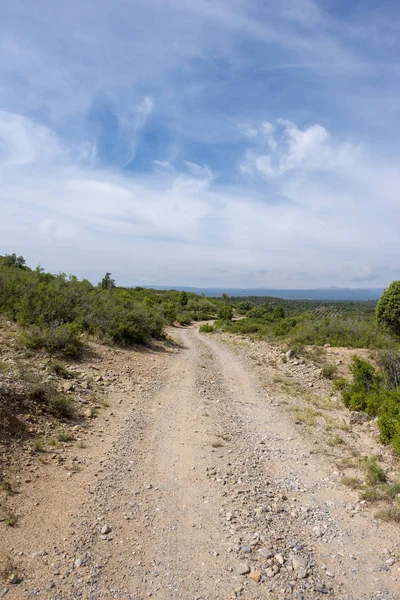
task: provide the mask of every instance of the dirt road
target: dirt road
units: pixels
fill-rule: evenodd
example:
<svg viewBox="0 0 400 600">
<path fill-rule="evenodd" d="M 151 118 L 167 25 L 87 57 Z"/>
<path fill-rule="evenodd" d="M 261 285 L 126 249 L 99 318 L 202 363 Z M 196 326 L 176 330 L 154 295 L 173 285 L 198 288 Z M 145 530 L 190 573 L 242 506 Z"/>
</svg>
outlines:
<svg viewBox="0 0 400 600">
<path fill-rule="evenodd" d="M 173 598 L 219 600 L 240 597 L 250 600 L 330 598 L 352 600 L 394 600 L 400 598 L 397 527 L 377 523 L 372 512 L 349 510 L 357 495 L 340 485 L 339 474 L 295 424 L 278 397 L 273 397 L 260 383 L 246 361 L 215 337 L 199 334 L 196 328 L 178 329 L 173 334 L 181 348 L 170 354 L 155 353 L 151 358 L 153 367 L 151 376 L 138 386 L 136 373 L 118 372 L 121 360 L 129 362 L 129 354 L 120 354 L 114 359 L 115 385 L 109 389 L 110 419 L 99 426 L 98 435 L 104 441 L 80 452 L 86 459 L 86 468 L 60 484 L 57 511 L 44 498 L 17 531 L 7 533 L 4 541 L 23 566 L 24 580 L 18 585 L 8 585 L 7 598 L 143 599 L 149 597 L 164 600 Z M 65 510 L 65 520 L 50 515 Z M 47 527 L 36 527 L 37 519 Z"/>
</svg>

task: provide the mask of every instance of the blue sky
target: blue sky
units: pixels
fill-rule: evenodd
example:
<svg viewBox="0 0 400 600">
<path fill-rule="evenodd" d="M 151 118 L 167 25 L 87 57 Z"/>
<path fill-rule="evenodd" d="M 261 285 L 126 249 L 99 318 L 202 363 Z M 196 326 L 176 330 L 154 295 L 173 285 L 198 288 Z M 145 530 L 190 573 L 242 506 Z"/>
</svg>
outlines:
<svg viewBox="0 0 400 600">
<path fill-rule="evenodd" d="M 47 270 L 71 273 L 97 281 L 109 270 L 120 284 L 301 288 L 327 286 L 378 287 L 400 277 L 400 143 L 400 7 L 395 1 L 293 0 L 70 0 L 66 2 L 16 0 L 3 4 L 0 25 L 0 253 L 22 253 L 33 267 L 40 262 Z"/>
</svg>

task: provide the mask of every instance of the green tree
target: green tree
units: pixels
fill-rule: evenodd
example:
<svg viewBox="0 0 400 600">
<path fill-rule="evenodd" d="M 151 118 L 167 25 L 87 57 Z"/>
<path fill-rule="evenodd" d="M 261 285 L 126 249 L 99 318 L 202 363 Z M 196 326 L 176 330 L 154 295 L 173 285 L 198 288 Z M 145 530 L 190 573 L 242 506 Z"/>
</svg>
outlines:
<svg viewBox="0 0 400 600">
<path fill-rule="evenodd" d="M 18 256 L 14 253 L 10 255 L 5 255 L 3 258 L 3 262 L 4 266 L 9 267 L 24 268 L 26 262 L 23 256 Z"/>
<path fill-rule="evenodd" d="M 223 304 L 219 309 L 218 313 L 218 317 L 223 320 L 231 321 L 233 316 L 233 308 L 232 306 L 227 304 Z"/>
<path fill-rule="evenodd" d="M 177 316 L 177 312 L 175 304 L 172 302 L 168 302 L 163 306 L 163 310 L 165 317 L 170 324 L 171 322 L 171 324 L 176 320 Z"/>
<path fill-rule="evenodd" d="M 253 303 L 250 301 L 242 301 L 237 304 L 237 307 L 241 313 L 245 313 L 253 308 Z"/>
<path fill-rule="evenodd" d="M 277 306 L 274 310 L 274 319 L 278 319 L 277 320 L 285 318 L 285 311 L 283 307 L 281 306 Z"/>
<path fill-rule="evenodd" d="M 181 291 L 179 295 L 178 301 L 181 306 L 186 306 L 188 303 L 188 297 L 186 292 L 185 291 Z"/>
<path fill-rule="evenodd" d="M 115 280 L 111 278 L 111 273 L 106 273 L 99 285 L 103 289 L 110 289 L 115 288 Z"/>
<path fill-rule="evenodd" d="M 400 336 L 400 281 L 393 281 L 383 294 L 379 300 L 376 309 L 376 316 L 378 323 L 385 324 L 395 335 Z"/>
</svg>

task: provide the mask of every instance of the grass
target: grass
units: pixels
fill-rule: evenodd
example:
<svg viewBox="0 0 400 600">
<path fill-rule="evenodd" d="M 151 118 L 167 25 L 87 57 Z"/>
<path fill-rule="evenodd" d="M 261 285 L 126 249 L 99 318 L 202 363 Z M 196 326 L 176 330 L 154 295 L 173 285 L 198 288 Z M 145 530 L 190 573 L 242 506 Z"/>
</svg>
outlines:
<svg viewBox="0 0 400 600">
<path fill-rule="evenodd" d="M 66 396 L 62 394 L 57 392 L 53 392 L 47 396 L 47 404 L 49 412 L 55 416 L 59 418 L 71 419 L 75 416 L 75 411 L 73 403 L 71 399 Z"/>
<path fill-rule="evenodd" d="M 375 486 L 379 484 L 386 483 L 387 479 L 386 473 L 383 469 L 378 463 L 376 457 L 361 457 L 359 461 L 361 467 L 365 470 L 366 474 L 366 480 L 369 486 Z"/>
<path fill-rule="evenodd" d="M 391 484 L 387 484 L 377 485 L 376 486 L 364 491 L 362 494 L 362 499 L 368 500 L 372 502 L 393 500 L 400 495 L 400 482 L 392 482 Z"/>
<path fill-rule="evenodd" d="M 5 524 L 9 527 L 14 527 L 17 525 L 18 521 L 18 516 L 15 514 L 11 512 L 8 512 L 4 519 Z"/>
<path fill-rule="evenodd" d="M 6 583 L 11 575 L 16 572 L 16 568 L 12 558 L 8 555 L 0 561 L 0 579 L 4 582 Z"/>
<path fill-rule="evenodd" d="M 315 406 L 321 409 L 327 410 L 331 410 L 335 409 L 342 408 L 342 404 L 337 398 L 328 396 L 322 396 L 309 392 L 305 392 L 302 396 L 309 402 Z"/>
<path fill-rule="evenodd" d="M 396 502 L 393 506 L 388 507 L 381 510 L 375 516 L 386 522 L 391 522 L 400 523 L 400 503 Z"/>
<path fill-rule="evenodd" d="M 337 446 L 338 445 L 342 445 L 345 443 L 344 439 L 340 436 L 339 435 L 335 435 L 327 441 L 327 444 L 331 447 Z"/>
<path fill-rule="evenodd" d="M 212 448 L 220 448 L 224 446 L 224 444 L 220 441 L 214 441 L 216 442 L 212 442 L 211 445 Z"/>
<path fill-rule="evenodd" d="M 68 470 L 72 472 L 77 473 L 82 471 L 82 467 L 81 466 L 74 463 L 67 467 L 67 471 Z"/>
<path fill-rule="evenodd" d="M 29 399 L 39 404 L 46 406 L 48 411 L 49 412 L 58 418 L 72 419 L 75 415 L 75 411 L 73 402 L 70 398 L 59 392 L 49 384 L 47 385 L 43 383 L 37 383 L 32 386 L 29 395 Z"/>
<path fill-rule="evenodd" d="M 42 439 L 37 439 L 33 441 L 32 448 L 35 453 L 40 453 L 45 452 L 45 448 L 44 443 Z"/>
<path fill-rule="evenodd" d="M 217 437 L 221 439 L 226 442 L 229 442 L 231 439 L 229 435 L 228 434 L 220 433 L 222 434 L 217 434 Z"/>
<path fill-rule="evenodd" d="M 48 364 L 48 368 L 49 372 L 54 374 L 58 376 L 59 377 L 66 379 L 71 379 L 75 377 L 76 373 L 72 371 L 71 371 L 62 363 L 57 361 L 53 361 Z"/>
<path fill-rule="evenodd" d="M 295 420 L 296 421 L 304 423 L 310 426 L 315 426 L 317 423 L 317 417 L 322 415 L 319 411 L 317 411 L 310 407 L 301 407 L 297 406 L 292 408 Z"/>
<path fill-rule="evenodd" d="M 331 363 L 327 363 L 323 365 L 321 372 L 323 377 L 327 379 L 332 380 L 335 376 L 338 370 L 337 366 Z"/>
<path fill-rule="evenodd" d="M 356 477 L 350 477 L 346 476 L 341 479 L 341 481 L 343 484 L 351 489 L 356 490 L 360 489 L 362 487 L 362 483 L 360 479 Z"/>
<path fill-rule="evenodd" d="M 3 481 L 1 484 L 1 490 L 6 493 L 8 494 L 12 494 L 13 492 L 13 490 L 10 482 L 8 481 Z"/>
<path fill-rule="evenodd" d="M 60 432 L 57 437 L 57 439 L 59 442 L 66 443 L 71 442 L 75 440 L 75 438 L 69 434 L 65 432 Z"/>
<path fill-rule="evenodd" d="M 325 364 L 326 356 L 326 351 L 323 347 L 315 346 L 316 347 L 304 348 L 301 352 L 301 354 L 304 358 L 317 365 L 322 366 Z"/>
</svg>

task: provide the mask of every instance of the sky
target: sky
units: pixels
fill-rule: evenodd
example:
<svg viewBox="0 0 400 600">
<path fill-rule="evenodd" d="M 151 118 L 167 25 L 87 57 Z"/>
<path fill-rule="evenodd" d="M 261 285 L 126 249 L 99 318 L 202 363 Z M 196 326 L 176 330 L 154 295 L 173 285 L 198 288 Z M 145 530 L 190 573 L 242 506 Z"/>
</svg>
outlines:
<svg viewBox="0 0 400 600">
<path fill-rule="evenodd" d="M 21 253 L 31 267 L 41 264 L 47 271 L 71 274 L 97 282 L 109 271 L 119 285 L 174 285 L 251 288 L 381 287 L 400 277 L 400 5 L 393 0 L 279 0 L 69 0 L 63 3 L 52 0 L 0 0 L 2 17 L 0 21 L 0 254 Z"/>
</svg>

